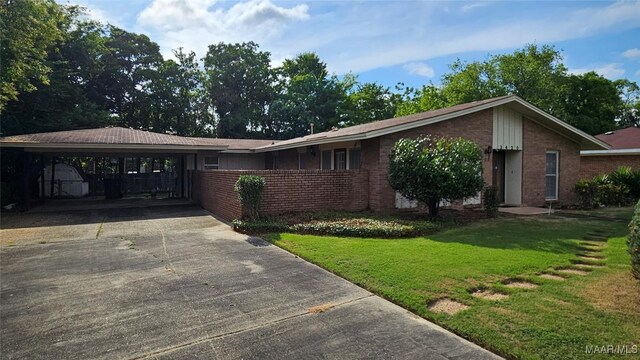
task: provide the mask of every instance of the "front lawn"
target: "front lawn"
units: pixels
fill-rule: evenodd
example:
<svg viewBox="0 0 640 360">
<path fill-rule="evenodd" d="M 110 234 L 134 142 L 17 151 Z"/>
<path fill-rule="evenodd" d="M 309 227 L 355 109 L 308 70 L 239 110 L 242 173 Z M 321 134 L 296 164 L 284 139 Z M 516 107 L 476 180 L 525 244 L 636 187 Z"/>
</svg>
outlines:
<svg viewBox="0 0 640 360">
<path fill-rule="evenodd" d="M 325 268 L 469 339 L 490 350 L 510 358 L 610 358 L 610 355 L 592 355 L 585 352 L 587 346 L 626 345 L 631 352 L 640 340 L 640 284 L 630 276 L 629 261 L 625 242 L 626 222 L 599 218 L 571 218 L 554 216 L 537 218 L 504 218 L 480 221 L 426 237 L 403 239 L 371 239 L 315 236 L 283 233 L 267 236 L 275 244 Z M 578 268 L 572 263 L 579 262 L 577 254 L 586 250 L 583 238 L 589 239 L 610 238 L 600 250 L 596 245 L 589 255 L 605 258 L 582 262 L 601 263 L 606 267 L 590 268 L 587 276 L 562 273 L 557 270 L 567 267 Z M 450 315 L 431 311 L 426 307 L 435 300 L 447 298 L 469 306 L 466 310 Z M 509 295 L 506 299 L 496 301 L 471 296 L 478 288 Z M 502 282 L 507 279 L 525 280 L 539 287 L 531 289 L 509 288 Z M 542 278 L 541 273 L 563 276 L 565 281 Z M 628 209 L 615 217 L 629 219 L 632 211 Z"/>
</svg>

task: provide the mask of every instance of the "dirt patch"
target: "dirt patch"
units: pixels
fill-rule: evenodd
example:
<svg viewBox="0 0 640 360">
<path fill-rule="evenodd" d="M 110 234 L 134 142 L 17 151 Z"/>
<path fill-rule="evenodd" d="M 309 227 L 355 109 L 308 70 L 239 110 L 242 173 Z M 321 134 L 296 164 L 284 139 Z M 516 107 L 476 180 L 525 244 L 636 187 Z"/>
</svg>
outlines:
<svg viewBox="0 0 640 360">
<path fill-rule="evenodd" d="M 569 268 L 565 268 L 561 269 L 557 269 L 556 271 L 560 272 L 560 273 L 576 275 L 580 275 L 584 276 L 589 274 L 590 272 L 586 270 Z"/>
<path fill-rule="evenodd" d="M 626 314 L 638 314 L 638 309 L 640 309 L 640 282 L 633 277 L 629 271 L 616 273 L 607 275 L 595 281 L 590 283 L 584 288 L 583 293 L 584 297 L 598 308 L 609 311 L 618 312 Z"/>
<path fill-rule="evenodd" d="M 428 305 L 428 310 L 438 313 L 445 313 L 451 315 L 453 315 L 461 311 L 465 310 L 469 308 L 469 306 L 447 298 L 443 298 L 435 301 Z"/>
<path fill-rule="evenodd" d="M 539 274 L 538 276 L 545 279 L 552 280 L 563 281 L 566 279 L 563 277 L 558 275 L 543 273 L 544 274 Z"/>
<path fill-rule="evenodd" d="M 313 314 L 326 312 L 336 306 L 336 304 L 332 303 L 328 303 L 324 304 L 312 307 L 308 309 L 308 312 Z"/>
<path fill-rule="evenodd" d="M 472 296 L 488 300 L 503 300 L 509 297 L 507 294 L 500 293 L 487 290 L 481 290 L 480 289 L 473 291 L 471 294 Z"/>
<path fill-rule="evenodd" d="M 515 279 L 508 279 L 502 282 L 507 287 L 511 288 L 528 289 L 533 289 L 538 287 L 538 285 L 527 281 Z"/>
</svg>

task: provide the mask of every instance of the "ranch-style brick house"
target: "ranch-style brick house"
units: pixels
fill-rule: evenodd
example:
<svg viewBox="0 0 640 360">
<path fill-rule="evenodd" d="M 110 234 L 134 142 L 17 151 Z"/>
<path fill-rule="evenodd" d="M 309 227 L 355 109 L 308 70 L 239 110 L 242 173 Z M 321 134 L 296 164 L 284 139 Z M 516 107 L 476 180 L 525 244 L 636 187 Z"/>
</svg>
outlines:
<svg viewBox="0 0 640 360">
<path fill-rule="evenodd" d="M 622 166 L 628 166 L 635 170 L 640 170 L 640 128 L 634 127 L 624 128 L 597 135 L 595 137 L 611 146 L 609 150 L 581 150 L 581 178 L 590 178 L 596 175 L 610 173 Z"/>
<path fill-rule="evenodd" d="M 587 134 L 552 116 L 514 95 L 457 105 L 452 107 L 323 132 L 283 141 L 189 138 L 121 128 L 92 129 L 13 136 L 0 139 L 0 146 L 22 148 L 40 168 L 61 156 L 86 156 L 118 158 L 119 179 L 125 179 L 133 171 L 124 171 L 128 159 L 138 158 L 138 174 L 140 158 L 174 158 L 175 188 L 171 194 L 192 199 L 216 215 L 228 220 L 240 217 L 242 213 L 232 186 L 241 174 L 255 174 L 265 177 L 266 183 L 262 205 L 264 214 L 273 214 L 296 211 L 339 210 L 390 212 L 417 206 L 394 192 L 387 179 L 389 154 L 396 141 L 403 138 L 427 135 L 466 138 L 476 143 L 483 152 L 483 177 L 486 184 L 498 186 L 500 202 L 508 206 L 534 206 L 571 204 L 575 201 L 572 189 L 580 177 L 580 152 L 587 150 L 607 150 L 609 146 L 605 142 Z M 467 199 L 464 204 L 481 204 L 479 195 L 476 199 Z M 151 164 L 151 172 L 160 172 Z M 43 195 L 45 182 L 41 182 Z"/>
</svg>

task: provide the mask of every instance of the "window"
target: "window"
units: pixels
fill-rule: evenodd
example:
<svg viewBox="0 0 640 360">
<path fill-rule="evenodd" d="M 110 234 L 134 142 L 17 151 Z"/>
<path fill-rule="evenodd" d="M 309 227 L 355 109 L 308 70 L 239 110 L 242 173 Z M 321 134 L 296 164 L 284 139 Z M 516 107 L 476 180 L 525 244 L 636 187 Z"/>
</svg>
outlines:
<svg viewBox="0 0 640 360">
<path fill-rule="evenodd" d="M 204 170 L 214 170 L 219 169 L 219 158 L 217 157 L 204 157 Z"/>
<path fill-rule="evenodd" d="M 358 169 L 360 168 L 361 156 L 361 150 L 359 149 L 350 149 L 349 152 L 349 169 Z"/>
<path fill-rule="evenodd" d="M 546 166 L 545 189 L 546 187 L 545 196 L 545 200 L 557 200 L 558 196 L 558 151 L 550 151 L 546 153 Z"/>
<path fill-rule="evenodd" d="M 299 170 L 307 169 L 306 168 L 305 154 L 303 153 L 298 153 L 298 166 Z"/>
<path fill-rule="evenodd" d="M 324 150 L 326 151 L 322 151 L 321 155 L 322 155 L 322 165 L 321 169 L 324 170 L 331 170 L 332 168 L 332 155 L 331 157 L 332 151 L 330 150 Z"/>
<path fill-rule="evenodd" d="M 417 208 L 418 205 L 417 200 L 410 200 L 403 196 L 398 192 L 396 190 L 395 197 L 395 207 L 398 209 L 408 209 Z"/>
<path fill-rule="evenodd" d="M 337 170 L 346 170 L 347 166 L 347 156 L 346 158 L 347 153 L 346 149 L 338 149 L 334 150 L 334 169 Z"/>
</svg>

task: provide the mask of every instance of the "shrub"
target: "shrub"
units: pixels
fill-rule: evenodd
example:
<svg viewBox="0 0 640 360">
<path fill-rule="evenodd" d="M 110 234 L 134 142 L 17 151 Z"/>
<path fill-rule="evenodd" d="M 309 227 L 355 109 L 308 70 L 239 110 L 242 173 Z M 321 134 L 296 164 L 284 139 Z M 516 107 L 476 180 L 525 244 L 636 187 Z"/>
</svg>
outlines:
<svg viewBox="0 0 640 360">
<path fill-rule="evenodd" d="M 484 201 L 484 206 L 487 216 L 492 217 L 496 217 L 498 213 L 499 204 L 498 195 L 497 191 L 498 191 L 497 187 L 493 186 L 486 186 L 484 190 L 484 195 L 483 193 Z"/>
<path fill-rule="evenodd" d="M 631 256 L 632 274 L 640 281 L 640 200 L 636 205 L 634 214 L 629 225 L 630 232 L 627 239 L 628 251 Z"/>
<path fill-rule="evenodd" d="M 265 185 L 264 177 L 252 175 L 241 175 L 235 184 L 234 190 L 238 193 L 238 197 L 242 208 L 242 214 L 250 219 L 255 219 L 259 217 L 259 213 L 263 190 Z"/>
<path fill-rule="evenodd" d="M 389 157 L 389 182 L 392 188 L 400 193 L 408 199 L 415 199 L 427 205 L 429 209 L 429 217 L 436 217 L 441 200 L 451 201 L 475 196 L 483 189 L 482 166 L 482 152 L 476 144 L 469 140 L 461 138 L 421 137 L 417 139 L 400 139 L 394 146 Z"/>
<path fill-rule="evenodd" d="M 234 230 L 241 233 L 252 235 L 258 235 L 270 233 L 274 233 L 285 232 L 289 231 L 289 226 L 285 223 L 270 219 L 261 219 L 259 220 L 236 220 L 232 221 L 232 225 Z"/>
<path fill-rule="evenodd" d="M 330 213 L 320 213 L 303 216 L 285 216 L 271 219 L 235 220 L 232 223 L 235 230 L 242 233 L 256 235 L 279 232 L 289 232 L 303 234 L 357 237 L 392 238 L 403 238 L 431 234 L 440 230 L 442 224 L 424 220 L 400 220 L 374 218 L 360 214 Z"/>
<path fill-rule="evenodd" d="M 630 202 L 629 189 L 625 184 L 620 182 L 620 175 L 608 175 L 604 174 L 595 176 L 591 179 L 583 179 L 578 181 L 574 187 L 574 192 L 577 194 L 580 206 L 583 208 L 589 209 L 600 206 L 616 206 L 628 204 Z"/>
<path fill-rule="evenodd" d="M 615 171 L 609 174 L 609 178 L 612 184 L 619 186 L 623 186 L 627 188 L 629 194 L 633 200 L 640 200 L 640 170 L 634 170 L 630 167 L 626 166 L 621 166 Z"/>
</svg>

